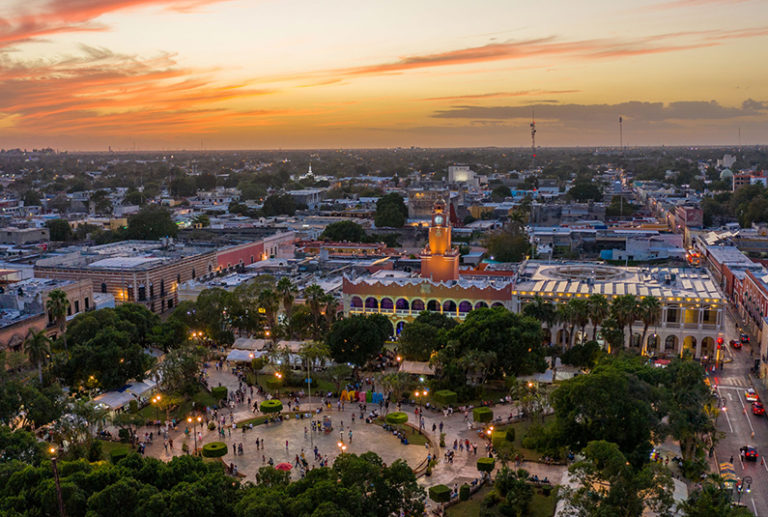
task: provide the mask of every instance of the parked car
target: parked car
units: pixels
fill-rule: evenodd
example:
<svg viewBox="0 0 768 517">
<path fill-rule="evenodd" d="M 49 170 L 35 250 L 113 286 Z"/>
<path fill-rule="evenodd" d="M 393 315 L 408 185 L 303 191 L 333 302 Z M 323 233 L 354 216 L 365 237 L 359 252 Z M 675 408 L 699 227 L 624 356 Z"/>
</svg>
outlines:
<svg viewBox="0 0 768 517">
<path fill-rule="evenodd" d="M 746 333 L 742 333 L 740 336 L 740 340 L 742 344 L 746 344 L 750 342 L 750 338 L 749 337 Z"/>
<path fill-rule="evenodd" d="M 751 402 L 755 402 L 759 401 L 759 397 L 757 393 L 756 393 L 754 389 L 751 388 L 745 391 L 745 397 L 747 401 Z"/>
<path fill-rule="evenodd" d="M 742 344 L 741 341 L 734 340 L 730 340 L 729 344 L 735 349 L 740 349 L 742 348 Z"/>
<path fill-rule="evenodd" d="M 765 413 L 765 409 L 762 403 L 758 402 L 753 402 L 752 405 L 752 410 L 753 414 L 758 415 L 764 415 Z"/>
</svg>

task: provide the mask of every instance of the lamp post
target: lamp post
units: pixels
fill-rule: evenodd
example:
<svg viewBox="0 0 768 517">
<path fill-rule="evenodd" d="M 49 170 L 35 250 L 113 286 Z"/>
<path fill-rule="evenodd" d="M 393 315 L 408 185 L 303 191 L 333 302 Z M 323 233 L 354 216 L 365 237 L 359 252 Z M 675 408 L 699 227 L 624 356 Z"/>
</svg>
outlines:
<svg viewBox="0 0 768 517">
<path fill-rule="evenodd" d="M 161 395 L 159 394 L 154 397 L 150 400 L 155 407 L 156 420 L 159 420 L 159 416 L 158 412 L 159 410 L 158 406 L 161 400 Z"/>
<path fill-rule="evenodd" d="M 276 373 L 275 371 L 275 376 L 278 380 L 278 382 L 276 386 L 277 392 L 277 397 L 279 397 L 279 387 L 283 377 L 283 375 L 281 372 L 277 371 Z"/>
<path fill-rule="evenodd" d="M 57 466 L 57 459 L 55 455 L 56 451 L 55 447 L 50 447 L 49 451 L 52 456 L 51 458 L 55 484 L 57 495 L 57 499 L 60 517 L 65 517 L 63 501 L 60 483 L 59 474 Z"/>
<path fill-rule="evenodd" d="M 741 496 L 745 489 L 747 493 L 751 493 L 751 484 L 753 480 L 751 476 L 745 476 L 742 480 L 740 485 L 738 487 L 737 492 L 738 494 L 737 503 L 740 503 Z"/>
<path fill-rule="evenodd" d="M 337 442 L 337 447 L 338 447 L 340 451 L 340 455 L 342 455 L 346 452 L 347 448 L 347 445 L 342 442 L 344 441 L 341 441 Z"/>
</svg>

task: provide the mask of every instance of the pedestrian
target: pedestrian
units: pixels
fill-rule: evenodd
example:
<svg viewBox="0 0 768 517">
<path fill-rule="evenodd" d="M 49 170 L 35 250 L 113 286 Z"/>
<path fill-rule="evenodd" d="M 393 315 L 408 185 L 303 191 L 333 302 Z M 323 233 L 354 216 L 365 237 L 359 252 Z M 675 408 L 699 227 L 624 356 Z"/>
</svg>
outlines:
<svg viewBox="0 0 768 517">
<path fill-rule="evenodd" d="M 289 442 L 290 441 L 286 440 L 285 445 L 286 453 L 288 450 L 289 446 Z"/>
<path fill-rule="evenodd" d="M 233 455 L 236 455 L 237 453 L 236 443 L 235 445 L 234 443 L 232 444 L 233 448 Z"/>
<path fill-rule="evenodd" d="M 444 425 L 442 421 L 441 421 L 439 425 L 439 429 L 442 434 L 444 426 Z"/>
<path fill-rule="evenodd" d="M 172 439 L 169 439 L 169 446 L 171 450 L 174 450 L 173 441 Z"/>
<path fill-rule="evenodd" d="M 350 429 L 348 433 L 349 440 L 351 443 L 353 435 L 353 431 Z"/>
</svg>

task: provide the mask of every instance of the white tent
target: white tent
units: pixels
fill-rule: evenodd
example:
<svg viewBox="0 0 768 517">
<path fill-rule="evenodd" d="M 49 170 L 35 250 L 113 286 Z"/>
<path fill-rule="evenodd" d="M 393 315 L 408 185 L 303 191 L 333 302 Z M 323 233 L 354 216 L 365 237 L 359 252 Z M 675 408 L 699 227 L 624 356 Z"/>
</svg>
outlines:
<svg viewBox="0 0 768 517">
<path fill-rule="evenodd" d="M 229 353 L 226 359 L 227 361 L 238 362 L 247 362 L 260 357 L 266 355 L 266 352 L 260 351 L 255 351 L 236 349 L 232 349 Z"/>
<path fill-rule="evenodd" d="M 112 410 L 117 410 L 128 404 L 131 400 L 138 399 L 150 392 L 156 387 L 156 381 L 149 379 L 143 381 L 130 383 L 119 390 L 112 391 L 104 393 L 94 398 L 95 404 L 102 404 L 108 407 Z"/>
</svg>

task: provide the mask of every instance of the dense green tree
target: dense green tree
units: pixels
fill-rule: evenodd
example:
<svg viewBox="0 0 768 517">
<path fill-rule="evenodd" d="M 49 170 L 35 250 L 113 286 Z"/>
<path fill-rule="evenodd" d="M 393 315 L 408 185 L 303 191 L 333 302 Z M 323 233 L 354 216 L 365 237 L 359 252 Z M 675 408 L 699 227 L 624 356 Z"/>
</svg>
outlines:
<svg viewBox="0 0 768 517">
<path fill-rule="evenodd" d="M 720 478 L 715 474 L 705 479 L 700 486 L 696 488 L 690 493 L 689 497 L 680 507 L 683 517 L 750 517 L 754 514 L 745 506 L 732 506 L 732 491 L 723 487 Z"/>
<path fill-rule="evenodd" d="M 264 202 L 262 209 L 264 215 L 268 217 L 282 215 L 294 216 L 297 208 L 296 204 L 291 196 L 287 194 L 279 195 L 274 194 L 269 196 Z"/>
<path fill-rule="evenodd" d="M 610 312 L 610 307 L 607 299 L 603 294 L 594 293 L 587 299 L 588 307 L 589 319 L 593 327 L 592 341 L 596 341 L 598 328 L 602 325 L 603 321 L 607 318 Z"/>
<path fill-rule="evenodd" d="M 165 208 L 158 205 L 147 205 L 138 212 L 128 218 L 128 226 L 125 232 L 125 237 L 129 239 L 146 240 L 156 240 L 165 237 L 175 237 L 177 233 L 178 229 L 171 217 L 171 213 Z"/>
<path fill-rule="evenodd" d="M 551 334 L 552 327 L 557 319 L 556 310 L 555 305 L 538 295 L 537 294 L 530 302 L 523 306 L 523 315 L 533 318 L 545 324 L 550 332 Z"/>
<path fill-rule="evenodd" d="M 194 345 L 188 345 L 176 348 L 167 353 L 163 361 L 157 364 L 155 371 L 159 374 L 161 391 L 168 393 L 180 393 L 191 395 L 200 390 L 199 376 L 204 355 L 203 351 Z"/>
<path fill-rule="evenodd" d="M 23 194 L 22 199 L 24 206 L 41 206 L 41 198 L 40 193 L 34 190 L 28 190 Z"/>
<path fill-rule="evenodd" d="M 501 511 L 503 515 L 513 517 L 525 517 L 529 515 L 529 508 L 533 498 L 533 488 L 529 483 L 529 473 L 523 469 L 513 470 L 504 465 L 498 472 L 494 481 L 494 488 L 498 495 L 504 498 L 502 505 Z"/>
<path fill-rule="evenodd" d="M 43 445 L 33 434 L 24 430 L 17 429 L 13 430 L 9 427 L 5 425 L 0 425 L 0 463 L 10 462 L 16 460 L 31 465 L 38 465 L 44 456 Z"/>
<path fill-rule="evenodd" d="M 514 262 L 521 261 L 531 249 L 527 236 L 521 223 L 516 221 L 511 221 L 500 230 L 495 231 L 490 234 L 486 240 L 486 248 L 491 259 L 500 262 Z"/>
<path fill-rule="evenodd" d="M 327 336 L 326 341 L 334 361 L 342 363 L 350 363 L 358 367 L 362 367 L 369 361 L 375 358 L 381 351 L 385 341 L 391 333 L 387 328 L 391 328 L 391 324 L 385 316 L 376 314 L 371 316 L 355 315 L 345 319 L 336 321 L 332 326 Z"/>
<path fill-rule="evenodd" d="M 640 517 L 647 509 L 658 515 L 669 515 L 673 504 L 673 486 L 669 470 L 657 463 L 646 463 L 637 467 L 631 464 L 616 444 L 601 440 L 589 442 L 583 452 L 583 457 L 568 469 L 578 484 L 575 488 L 564 490 L 571 516 L 580 517 Z"/>
<path fill-rule="evenodd" d="M 603 439 L 617 444 L 620 450 L 636 465 L 647 461 L 652 433 L 658 430 L 659 416 L 652 408 L 652 404 L 658 401 L 652 386 L 636 376 L 609 363 L 598 367 L 588 375 L 577 376 L 562 383 L 550 398 L 555 412 L 555 435 L 560 444 L 579 449 L 586 446 L 590 441 Z"/>
<path fill-rule="evenodd" d="M 471 349 L 494 352 L 498 357 L 493 373 L 503 373 L 518 376 L 545 370 L 546 365 L 544 358 L 544 351 L 541 344 L 541 327 L 539 322 L 531 318 L 512 313 L 503 307 L 477 309 L 469 313 L 464 322 L 448 332 L 446 338 L 450 342 L 454 342 L 456 346 L 448 346 L 440 352 L 442 362 L 456 360 Z"/>
<path fill-rule="evenodd" d="M 445 333 L 459 324 L 456 320 L 443 314 L 429 311 L 422 311 L 413 322 L 406 325 L 400 335 L 398 351 L 408 360 L 428 361 L 433 351 L 439 350 L 446 341 Z"/>
<path fill-rule="evenodd" d="M 381 197 L 377 202 L 374 223 L 378 228 L 385 227 L 399 228 L 403 226 L 408 216 L 408 210 L 404 202 L 403 198 L 399 193 L 393 192 Z"/>
<path fill-rule="evenodd" d="M 501 202 L 512 194 L 509 187 L 504 185 L 497 185 L 491 192 L 491 199 L 496 202 Z"/>
<path fill-rule="evenodd" d="M 579 202 L 596 201 L 601 201 L 603 196 L 600 186 L 592 181 L 586 180 L 581 180 L 574 183 L 573 187 L 567 193 L 568 197 Z"/>
<path fill-rule="evenodd" d="M 51 241 L 60 242 L 68 241 L 72 239 L 73 235 L 71 227 L 67 221 L 63 219 L 54 219 L 46 222 L 46 226 L 49 230 Z"/>
<path fill-rule="evenodd" d="M 341 242 L 362 242 L 366 240 L 366 234 L 361 225 L 352 221 L 346 220 L 332 223 L 326 226 L 326 227 L 320 236 L 321 239 L 330 241 Z"/>
</svg>

